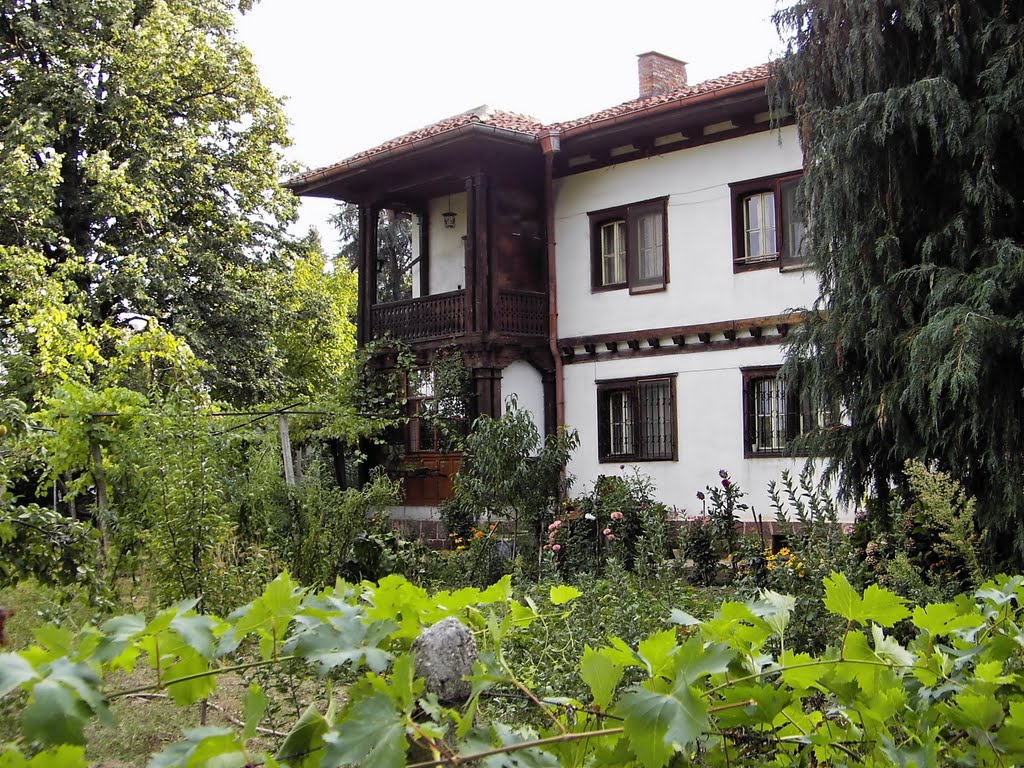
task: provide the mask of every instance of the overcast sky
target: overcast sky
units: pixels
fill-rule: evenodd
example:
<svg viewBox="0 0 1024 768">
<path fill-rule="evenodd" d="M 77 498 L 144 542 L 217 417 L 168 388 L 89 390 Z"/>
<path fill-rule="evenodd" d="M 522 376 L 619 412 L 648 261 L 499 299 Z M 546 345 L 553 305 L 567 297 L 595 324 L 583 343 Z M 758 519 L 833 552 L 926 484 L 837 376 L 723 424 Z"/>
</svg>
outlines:
<svg viewBox="0 0 1024 768">
<path fill-rule="evenodd" d="M 264 83 L 285 101 L 294 143 L 287 155 L 307 168 L 326 165 L 419 127 L 482 104 L 552 122 L 577 117 L 637 97 L 636 54 L 654 50 L 688 61 L 689 82 L 693 83 L 767 61 L 783 47 L 770 20 L 777 0 L 701 0 L 604 2 L 600 0 L 518 0 L 501 4 L 484 0 L 349 2 L 342 0 L 263 0 L 239 22 L 240 36 L 253 53 Z M 330 252 L 336 247 L 334 235 L 326 221 L 333 204 L 314 200 L 303 204 L 299 228 L 318 227 Z"/>
</svg>

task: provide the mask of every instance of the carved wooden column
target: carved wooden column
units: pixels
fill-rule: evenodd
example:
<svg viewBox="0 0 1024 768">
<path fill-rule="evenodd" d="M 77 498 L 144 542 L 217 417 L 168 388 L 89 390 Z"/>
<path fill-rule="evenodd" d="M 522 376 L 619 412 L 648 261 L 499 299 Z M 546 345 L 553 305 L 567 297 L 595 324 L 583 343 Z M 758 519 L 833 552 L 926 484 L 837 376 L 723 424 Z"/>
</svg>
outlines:
<svg viewBox="0 0 1024 768">
<path fill-rule="evenodd" d="M 466 179 L 467 205 L 467 235 L 466 262 L 467 296 L 469 300 L 467 315 L 473 317 L 466 330 L 485 332 L 492 330 L 490 290 L 492 280 L 490 266 L 490 205 L 489 180 L 486 174 L 476 174 Z"/>
<path fill-rule="evenodd" d="M 430 295 L 430 278 L 429 274 L 430 268 L 429 233 L 429 205 L 419 215 L 419 289 L 421 297 Z"/>
<path fill-rule="evenodd" d="M 477 415 L 486 415 L 495 418 L 499 418 L 502 411 L 501 378 L 502 374 L 500 368 L 484 367 L 472 369 L 472 375 L 477 411 Z"/>
<path fill-rule="evenodd" d="M 371 206 L 360 206 L 358 226 L 358 274 L 357 343 L 361 346 L 366 344 L 373 338 L 372 321 L 372 308 L 376 300 L 377 266 L 377 228 L 378 208 Z"/>
</svg>

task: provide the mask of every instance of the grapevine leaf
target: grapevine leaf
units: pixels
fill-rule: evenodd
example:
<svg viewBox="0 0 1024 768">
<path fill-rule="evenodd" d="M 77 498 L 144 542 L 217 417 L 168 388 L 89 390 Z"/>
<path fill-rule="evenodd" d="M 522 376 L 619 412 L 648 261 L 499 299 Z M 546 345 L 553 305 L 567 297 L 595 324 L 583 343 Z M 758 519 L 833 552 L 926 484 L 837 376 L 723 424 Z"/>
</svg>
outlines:
<svg viewBox="0 0 1024 768">
<path fill-rule="evenodd" d="M 861 616 L 862 600 L 842 572 L 834 572 L 824 579 L 825 593 L 823 602 L 827 610 L 849 621 L 859 621 Z"/>
<path fill-rule="evenodd" d="M 983 618 L 975 611 L 971 613 L 964 613 L 960 606 L 955 603 L 937 603 L 925 606 L 919 606 L 914 609 L 912 616 L 912 621 L 915 626 L 935 636 L 943 636 L 959 629 L 978 626 L 983 622 Z"/>
<path fill-rule="evenodd" d="M 0 698 L 4 697 L 14 689 L 22 684 L 39 678 L 38 674 L 29 662 L 17 654 L 0 654 Z"/>
<path fill-rule="evenodd" d="M 550 600 L 553 605 L 561 605 L 566 604 L 580 597 L 582 593 L 578 588 L 566 585 L 551 586 L 550 593 Z"/>
<path fill-rule="evenodd" d="M 617 710 L 624 718 L 624 732 L 641 763 L 647 768 L 662 768 L 676 751 L 694 743 L 709 724 L 706 708 L 686 683 L 677 683 L 669 694 L 654 693 L 643 688 L 635 688 L 623 696 Z"/>
<path fill-rule="evenodd" d="M 719 728 L 748 727 L 761 724 L 771 725 L 782 711 L 794 701 L 792 691 L 777 689 L 770 685 L 761 685 L 750 683 L 733 686 L 725 691 L 725 704 L 734 705 L 716 715 Z M 744 702 L 748 702 L 744 707 Z"/>
<path fill-rule="evenodd" d="M 905 601 L 894 593 L 873 583 L 865 590 L 863 598 L 860 621 L 865 624 L 869 622 L 874 622 L 884 627 L 890 627 L 911 615 L 904 603 Z"/>
<path fill-rule="evenodd" d="M 50 668 L 49 680 L 62 683 L 73 690 L 91 709 L 93 713 L 97 715 L 108 725 L 113 725 L 114 720 L 108 709 L 106 699 L 100 690 L 102 682 L 99 676 L 85 663 L 72 663 L 66 657 L 55 661 Z"/>
<path fill-rule="evenodd" d="M 601 652 L 608 656 L 608 658 L 624 667 L 642 667 L 646 665 L 633 649 L 620 638 L 612 636 L 607 639 L 611 647 L 602 648 Z"/>
<path fill-rule="evenodd" d="M 42 751 L 36 754 L 30 759 L 26 758 L 17 747 L 12 746 L 6 751 L 0 754 L 0 768 L 85 768 L 88 764 L 84 752 L 84 747 L 78 746 L 63 745 L 58 747 Z"/>
<path fill-rule="evenodd" d="M 182 639 L 186 643 L 201 656 L 206 659 L 211 659 L 214 655 L 216 639 L 213 630 L 215 623 L 209 616 L 194 615 L 184 616 L 179 615 L 173 619 L 170 626 Z"/>
<path fill-rule="evenodd" d="M 530 626 L 538 617 L 537 613 L 531 606 L 525 605 L 517 601 L 510 602 L 510 614 L 515 625 L 525 628 Z"/>
<path fill-rule="evenodd" d="M 670 621 L 671 623 L 683 626 L 696 626 L 701 624 L 701 621 L 692 615 L 677 608 L 673 608 L 670 615 Z"/>
<path fill-rule="evenodd" d="M 349 664 L 355 672 L 364 661 L 370 669 L 376 672 L 384 671 L 390 661 L 392 655 L 378 647 L 381 643 L 396 626 L 393 622 L 376 621 L 368 625 L 357 615 L 347 616 L 331 615 L 327 621 L 312 621 L 306 616 L 299 616 L 300 628 L 284 646 L 286 652 L 301 655 L 314 666 L 319 674 L 323 675 L 340 666 Z"/>
<path fill-rule="evenodd" d="M 511 598 L 512 594 L 511 575 L 505 575 L 500 580 L 483 591 L 477 600 L 477 604 L 486 604 L 506 602 Z"/>
<path fill-rule="evenodd" d="M 689 638 L 675 650 L 675 677 L 689 684 L 694 684 L 705 676 L 724 673 L 736 655 L 735 651 L 722 644 L 714 643 L 702 644 L 695 638 Z"/>
<path fill-rule="evenodd" d="M 607 653 L 594 651 L 590 646 L 586 644 L 580 667 L 580 676 L 587 685 L 591 692 L 594 704 L 601 709 L 607 708 L 622 677 L 624 672 L 623 666 L 617 663 Z"/>
<path fill-rule="evenodd" d="M 182 768 L 186 766 L 214 764 L 218 768 L 238 768 L 245 765 L 244 751 L 238 761 L 239 753 L 235 737 L 231 729 L 214 727 L 203 727 L 185 730 L 184 738 L 167 746 L 160 752 L 153 755 L 147 764 L 147 768 Z M 196 762 L 197 751 L 207 742 L 211 742 L 203 751 L 204 762 Z M 222 754 L 227 760 L 215 759 Z"/>
<path fill-rule="evenodd" d="M 145 630 L 146 626 L 144 617 L 140 615 L 124 615 L 111 618 L 100 626 L 102 636 L 92 658 L 103 663 L 113 661 L 123 653 L 134 636 Z"/>
<path fill-rule="evenodd" d="M 167 686 L 167 692 L 179 706 L 186 706 L 196 702 L 214 692 L 217 686 L 216 675 L 206 673 L 211 672 L 208 662 L 191 648 L 182 647 L 178 661 L 166 668 L 166 680 L 189 678 Z"/>
<path fill-rule="evenodd" d="M 54 680 L 44 680 L 33 687 L 31 699 L 23 713 L 22 724 L 25 737 L 48 744 L 85 744 L 83 731 L 92 713 L 88 705 L 65 686 Z"/>
<path fill-rule="evenodd" d="M 312 768 L 320 765 L 323 758 L 321 751 L 324 745 L 324 737 L 329 728 L 327 721 L 321 713 L 311 704 L 305 711 L 279 748 L 276 759 L 287 763 L 294 768 Z"/>
<path fill-rule="evenodd" d="M 36 640 L 48 653 L 49 658 L 57 658 L 70 655 L 72 651 L 74 638 L 70 630 L 65 627 L 54 624 L 47 624 L 34 630 L 33 634 Z"/>
<path fill-rule="evenodd" d="M 236 734 L 230 732 L 226 734 L 219 734 L 207 736 L 195 746 L 190 755 L 186 764 L 187 768 L 244 768 L 250 764 L 249 758 L 242 744 Z"/>
<path fill-rule="evenodd" d="M 539 748 L 526 748 L 507 753 L 494 755 L 484 759 L 481 764 L 487 768 L 556 768 L 561 764 L 556 756 Z M 492 729 L 503 747 L 507 747 L 536 739 L 538 735 L 532 729 L 526 728 L 516 730 L 502 723 L 493 723 Z"/>
<path fill-rule="evenodd" d="M 894 638 L 885 636 L 883 629 L 877 625 L 872 625 L 872 632 L 875 652 L 880 658 L 902 666 L 912 666 L 916 660 L 915 655 L 902 647 Z"/>
<path fill-rule="evenodd" d="M 404 719 L 387 695 L 378 692 L 360 700 L 353 704 L 337 727 L 323 737 L 327 747 L 324 765 L 358 764 L 363 768 L 393 768 L 403 765 L 407 746 Z"/>
<path fill-rule="evenodd" d="M 905 746 L 899 746 L 888 737 L 884 737 L 882 741 L 882 751 L 891 763 L 898 768 L 935 768 L 938 764 L 938 745 L 940 741 L 937 732 L 932 732 L 929 738 L 922 737 L 917 740 L 919 744 L 917 749 L 912 750 Z"/>
<path fill-rule="evenodd" d="M 782 637 L 789 622 L 792 613 L 796 606 L 796 598 L 789 595 L 784 595 L 771 590 L 764 590 L 761 595 L 762 600 L 751 606 L 755 613 L 763 618 L 777 636 Z"/>
<path fill-rule="evenodd" d="M 256 683 L 251 683 L 244 699 L 244 726 L 242 737 L 245 740 L 251 739 L 256 735 L 259 724 L 268 707 L 269 702 L 261 687 Z"/>
<path fill-rule="evenodd" d="M 957 695 L 954 703 L 947 708 L 952 723 L 958 727 L 965 729 L 976 729 L 987 731 L 1002 723 L 1004 713 L 1002 705 L 995 697 L 965 692 Z"/>
<path fill-rule="evenodd" d="M 665 630 L 648 637 L 641 641 L 638 646 L 638 655 L 646 663 L 649 675 L 653 677 L 665 674 L 672 667 L 672 657 L 676 649 L 676 633 L 672 630 Z"/>
<path fill-rule="evenodd" d="M 783 654 L 781 660 L 783 666 L 782 677 L 785 683 L 796 690 L 805 690 L 816 686 L 826 670 L 823 666 L 801 666 L 814 664 L 815 659 L 807 653 L 794 653 L 787 649 Z"/>
</svg>

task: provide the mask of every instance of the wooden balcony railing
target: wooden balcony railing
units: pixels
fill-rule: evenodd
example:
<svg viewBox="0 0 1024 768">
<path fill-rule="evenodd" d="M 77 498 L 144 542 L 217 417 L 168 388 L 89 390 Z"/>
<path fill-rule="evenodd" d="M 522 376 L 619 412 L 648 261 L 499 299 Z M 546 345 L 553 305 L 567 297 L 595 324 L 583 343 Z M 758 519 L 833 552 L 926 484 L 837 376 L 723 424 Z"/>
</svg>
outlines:
<svg viewBox="0 0 1024 768">
<path fill-rule="evenodd" d="M 511 334 L 533 336 L 546 336 L 548 307 L 547 294 L 538 292 L 504 290 L 500 292 L 497 316 L 498 331 Z"/>
<path fill-rule="evenodd" d="M 387 333 L 406 341 L 419 341 L 461 336 L 466 332 L 465 291 L 454 291 L 425 297 L 373 305 L 371 312 L 372 336 L 377 337 Z M 499 293 L 495 331 L 515 335 L 543 337 L 547 334 L 548 295 L 538 292 L 504 290 Z"/>
<path fill-rule="evenodd" d="M 441 294 L 375 305 L 371 310 L 372 336 L 381 336 L 389 332 L 395 337 L 408 341 L 432 339 L 461 335 L 465 332 L 465 292 L 460 290 Z"/>
</svg>

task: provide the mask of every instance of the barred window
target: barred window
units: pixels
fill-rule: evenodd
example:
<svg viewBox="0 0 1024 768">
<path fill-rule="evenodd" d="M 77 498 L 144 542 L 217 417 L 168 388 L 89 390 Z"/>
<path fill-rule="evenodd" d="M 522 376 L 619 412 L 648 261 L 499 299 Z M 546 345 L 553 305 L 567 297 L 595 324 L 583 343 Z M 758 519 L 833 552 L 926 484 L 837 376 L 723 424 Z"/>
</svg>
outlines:
<svg viewBox="0 0 1024 768">
<path fill-rule="evenodd" d="M 829 417 L 823 410 L 813 408 L 808 398 L 802 398 L 795 392 L 789 389 L 785 380 L 779 377 L 779 367 L 744 369 L 743 374 L 744 427 L 745 453 L 746 457 L 786 455 L 789 444 L 798 437 L 806 434 Z"/>
<path fill-rule="evenodd" d="M 672 460 L 677 459 L 675 403 L 675 376 L 665 376 L 640 379 L 632 379 L 598 382 L 598 404 L 599 460 L 609 462 L 626 460 L 645 461 Z"/>
</svg>

